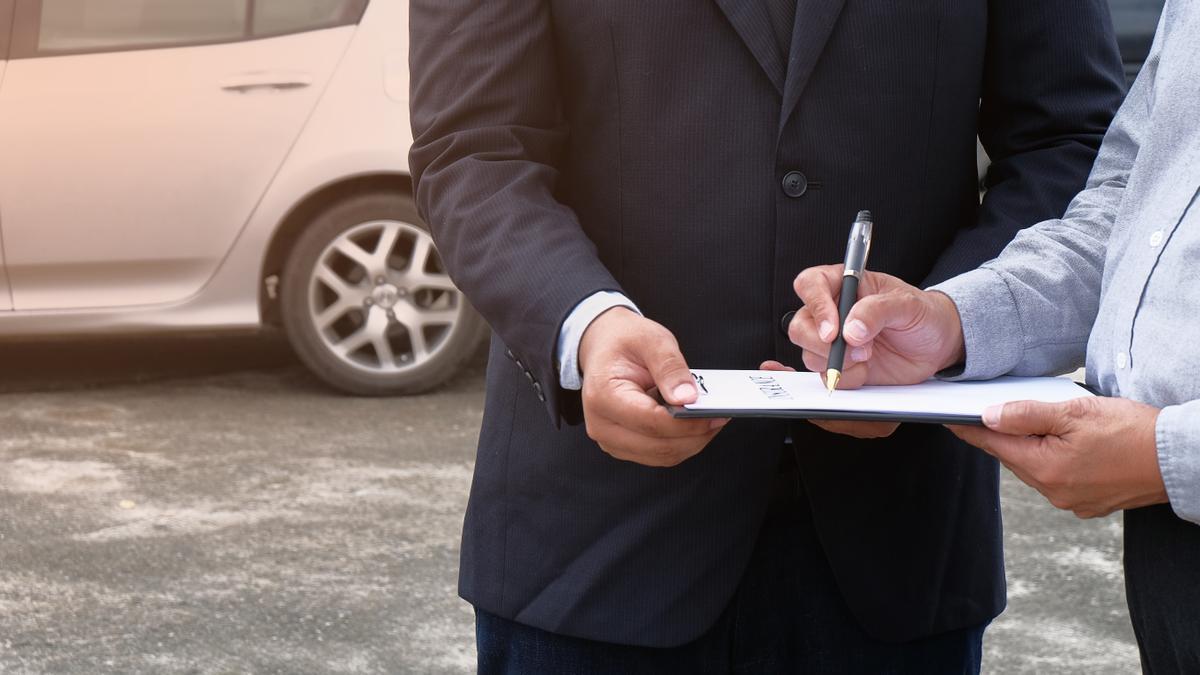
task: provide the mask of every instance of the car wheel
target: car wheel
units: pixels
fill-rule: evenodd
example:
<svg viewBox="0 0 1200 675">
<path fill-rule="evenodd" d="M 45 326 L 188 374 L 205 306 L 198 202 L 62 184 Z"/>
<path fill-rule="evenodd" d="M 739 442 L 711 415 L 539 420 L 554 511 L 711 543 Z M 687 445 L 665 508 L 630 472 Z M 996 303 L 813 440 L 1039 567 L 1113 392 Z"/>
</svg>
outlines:
<svg viewBox="0 0 1200 675">
<path fill-rule="evenodd" d="M 448 380 L 478 348 L 489 328 L 450 280 L 426 227 L 421 221 L 410 198 L 403 194 L 367 193 L 344 199 L 318 215 L 295 242 L 284 268 L 280 291 L 283 323 L 289 339 L 301 360 L 321 379 L 344 392 L 360 395 L 412 394 L 429 390 Z"/>
</svg>

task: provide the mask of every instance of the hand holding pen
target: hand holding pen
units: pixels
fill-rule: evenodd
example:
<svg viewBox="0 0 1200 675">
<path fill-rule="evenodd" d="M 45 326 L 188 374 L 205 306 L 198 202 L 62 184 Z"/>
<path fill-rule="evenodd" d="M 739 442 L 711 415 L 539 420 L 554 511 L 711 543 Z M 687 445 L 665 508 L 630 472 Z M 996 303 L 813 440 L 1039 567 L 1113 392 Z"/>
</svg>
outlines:
<svg viewBox="0 0 1200 675">
<path fill-rule="evenodd" d="M 803 362 L 810 371 L 823 372 L 836 365 L 840 376 L 836 386 L 843 389 L 853 389 L 866 385 L 894 385 L 918 382 L 963 361 L 962 331 L 956 307 L 950 298 L 940 293 L 922 291 L 893 276 L 877 272 L 865 272 L 865 254 L 862 265 L 858 263 L 853 292 L 847 293 L 846 265 L 827 265 L 806 269 L 795 279 L 794 288 L 803 305 L 788 326 L 790 340 L 803 349 Z M 813 421 L 816 425 L 830 432 L 866 438 L 884 437 L 894 432 L 898 424 L 883 422 Z M 795 370 L 776 361 L 766 361 L 760 367 L 765 370 Z M 840 340 L 843 344 L 840 363 L 831 358 L 833 343 Z M 847 303 L 847 297 L 852 300 L 839 312 L 839 304 Z"/>
<path fill-rule="evenodd" d="M 842 264 L 805 269 L 796 279 L 796 292 L 805 304 L 793 320 L 788 331 L 793 343 L 804 349 L 804 365 L 816 373 L 829 369 L 829 349 L 840 332 L 846 343 L 846 353 L 838 389 L 856 389 L 867 384 L 910 384 L 924 381 L 941 371 L 962 362 L 962 327 L 955 302 L 941 293 L 923 291 L 889 275 L 872 271 L 864 276 L 858 287 L 859 300 L 846 318 L 844 330 L 839 331 L 838 293 L 842 280 Z"/>
<path fill-rule="evenodd" d="M 953 300 L 940 293 L 923 291 L 891 275 L 863 270 L 858 258 L 848 258 L 851 265 L 827 265 L 806 269 L 795 279 L 794 288 L 803 305 L 789 325 L 790 340 L 802 348 L 804 365 L 811 371 L 825 373 L 832 368 L 838 371 L 837 389 L 853 389 L 866 385 L 893 385 L 919 382 L 963 360 L 961 326 Z M 770 362 L 763 364 L 764 369 L 783 369 L 781 364 Z M 842 357 L 836 358 L 833 347 L 842 342 Z M 858 272 L 857 276 L 845 274 L 848 266 Z"/>
</svg>

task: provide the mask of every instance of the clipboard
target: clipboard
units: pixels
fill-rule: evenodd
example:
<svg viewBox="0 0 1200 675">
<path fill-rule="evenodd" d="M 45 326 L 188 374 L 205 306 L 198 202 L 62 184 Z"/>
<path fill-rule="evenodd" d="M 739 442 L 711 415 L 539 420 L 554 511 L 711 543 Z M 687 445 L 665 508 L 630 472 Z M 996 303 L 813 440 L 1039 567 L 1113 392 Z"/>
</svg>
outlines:
<svg viewBox="0 0 1200 675">
<path fill-rule="evenodd" d="M 1053 403 L 1094 396 L 1085 386 L 1063 377 L 1003 377 L 987 381 L 953 382 L 933 379 L 917 385 L 865 387 L 857 390 L 839 390 L 830 397 L 819 374 L 808 372 L 721 370 L 697 370 L 692 373 L 701 391 L 699 400 L 690 406 L 667 406 L 670 413 L 679 419 L 734 418 L 857 421 L 982 426 L 982 412 L 989 406 L 1020 400 L 1031 400 Z"/>
</svg>

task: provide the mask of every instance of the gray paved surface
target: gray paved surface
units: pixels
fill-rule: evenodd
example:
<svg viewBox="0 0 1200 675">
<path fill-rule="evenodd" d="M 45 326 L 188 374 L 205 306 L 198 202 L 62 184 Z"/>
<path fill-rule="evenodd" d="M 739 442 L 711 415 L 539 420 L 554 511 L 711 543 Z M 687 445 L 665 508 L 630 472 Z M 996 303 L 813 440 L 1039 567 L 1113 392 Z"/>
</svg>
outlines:
<svg viewBox="0 0 1200 675">
<path fill-rule="evenodd" d="M 0 673 L 455 673 L 473 670 L 471 613 L 454 595 L 457 541 L 482 403 L 482 370 L 478 365 L 437 394 L 402 400 L 352 399 L 331 394 L 307 377 L 277 339 L 229 338 L 0 346 L 0 626 Z M 1082 523 L 1049 509 L 1033 492 L 1010 481 L 1005 486 L 1012 602 L 987 636 L 985 673 L 1130 673 L 1138 669 L 1121 595 L 1119 520 Z"/>
</svg>

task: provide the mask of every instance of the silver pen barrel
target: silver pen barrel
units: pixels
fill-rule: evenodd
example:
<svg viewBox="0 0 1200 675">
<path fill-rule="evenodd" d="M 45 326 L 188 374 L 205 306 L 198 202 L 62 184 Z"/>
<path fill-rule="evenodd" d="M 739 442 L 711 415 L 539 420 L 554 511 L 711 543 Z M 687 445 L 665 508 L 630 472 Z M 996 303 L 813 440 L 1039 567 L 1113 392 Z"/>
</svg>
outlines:
<svg viewBox="0 0 1200 675">
<path fill-rule="evenodd" d="M 869 255 L 873 231 L 873 217 L 869 211 L 860 211 L 853 225 L 847 246 L 844 275 L 861 278 L 861 273 L 865 270 Z"/>
</svg>

